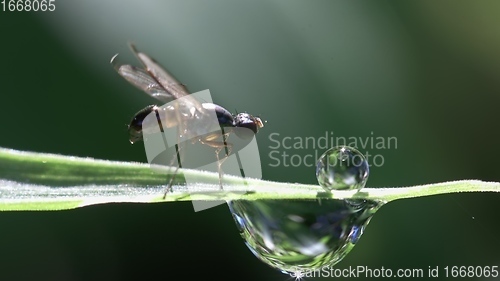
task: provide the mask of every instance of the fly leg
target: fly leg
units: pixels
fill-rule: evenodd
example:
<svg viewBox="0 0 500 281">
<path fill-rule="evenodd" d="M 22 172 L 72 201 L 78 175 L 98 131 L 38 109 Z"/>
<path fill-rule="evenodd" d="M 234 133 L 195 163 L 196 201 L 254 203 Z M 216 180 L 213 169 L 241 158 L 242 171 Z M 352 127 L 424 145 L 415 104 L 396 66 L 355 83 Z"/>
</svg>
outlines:
<svg viewBox="0 0 500 281">
<path fill-rule="evenodd" d="M 217 141 L 203 141 L 202 143 L 210 146 L 214 148 L 215 148 L 215 154 L 217 161 L 217 165 L 219 176 L 219 182 L 220 190 L 223 190 L 222 180 L 223 176 L 222 164 L 227 159 L 230 154 L 232 150 L 232 144 L 227 142 L 226 140 L 228 135 L 227 134 L 223 134 L 223 142 Z M 220 158 L 220 152 L 223 151 L 224 149 L 224 157 Z"/>
<path fill-rule="evenodd" d="M 216 155 L 218 168 L 219 176 L 219 181 L 220 189 L 222 192 L 223 188 L 222 181 L 223 174 L 222 165 L 224 161 L 228 158 L 230 153 L 231 153 L 232 148 L 232 144 L 225 142 L 224 143 L 223 147 L 217 148 L 215 153 Z M 223 158 L 221 160 L 220 157 L 220 152 L 223 150 L 223 148 L 225 153 Z"/>
<path fill-rule="evenodd" d="M 173 192 L 173 190 L 172 186 L 179 169 L 181 167 L 180 154 L 180 148 L 176 143 L 175 147 L 176 151 L 176 155 L 172 159 L 169 166 L 169 173 L 172 168 L 172 167 L 175 162 L 176 159 L 178 164 L 176 167 L 173 173 L 170 177 L 166 190 L 163 197 L 164 200 L 169 192 Z"/>
<path fill-rule="evenodd" d="M 179 135 L 177 135 L 178 139 L 177 143 L 175 145 L 175 149 L 176 155 L 172 159 L 169 165 L 169 173 L 172 168 L 172 167 L 175 162 L 175 160 L 177 160 L 177 164 L 175 169 L 173 173 L 170 177 L 166 190 L 164 193 L 163 199 L 165 199 L 168 193 L 173 191 L 172 184 L 173 186 L 174 180 L 175 178 L 178 173 L 179 168 L 181 168 L 181 164 L 180 149 L 179 145 L 180 141 L 179 139 Z M 167 149 L 168 145 L 166 138 L 164 134 L 164 129 L 158 109 L 154 109 L 155 112 L 159 128 L 162 134 L 163 141 L 165 146 L 165 149 Z"/>
</svg>

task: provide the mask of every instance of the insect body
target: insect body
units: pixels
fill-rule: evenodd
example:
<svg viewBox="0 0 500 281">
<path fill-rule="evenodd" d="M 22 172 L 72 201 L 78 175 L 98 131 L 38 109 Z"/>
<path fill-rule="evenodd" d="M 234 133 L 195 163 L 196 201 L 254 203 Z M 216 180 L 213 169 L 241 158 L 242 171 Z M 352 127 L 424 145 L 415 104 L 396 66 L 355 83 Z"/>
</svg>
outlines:
<svg viewBox="0 0 500 281">
<path fill-rule="evenodd" d="M 151 114 L 155 114 L 160 130 L 176 127 L 178 138 L 191 139 L 214 148 L 218 164 L 219 178 L 219 183 L 222 190 L 222 163 L 227 157 L 231 150 L 231 144 L 226 141 L 227 137 L 233 132 L 240 138 L 251 138 L 263 125 L 262 119 L 246 113 L 239 113 L 234 115 L 220 105 L 199 101 L 190 94 L 185 86 L 178 81 L 154 60 L 131 45 L 132 51 L 144 67 L 140 68 L 131 65 L 118 63 L 116 54 L 110 61 L 117 72 L 130 83 L 162 103 L 169 103 L 173 101 L 180 101 L 172 106 L 149 105 L 135 114 L 128 127 L 129 141 L 133 143 L 143 140 L 145 130 L 144 121 Z M 202 120 L 214 112 L 221 131 L 199 134 L 205 125 L 194 122 L 198 120 Z M 171 185 L 180 165 L 180 162 L 170 180 L 167 190 L 171 190 Z M 223 158 L 218 155 L 224 149 L 225 154 Z M 181 149 L 176 143 L 177 155 Z"/>
</svg>

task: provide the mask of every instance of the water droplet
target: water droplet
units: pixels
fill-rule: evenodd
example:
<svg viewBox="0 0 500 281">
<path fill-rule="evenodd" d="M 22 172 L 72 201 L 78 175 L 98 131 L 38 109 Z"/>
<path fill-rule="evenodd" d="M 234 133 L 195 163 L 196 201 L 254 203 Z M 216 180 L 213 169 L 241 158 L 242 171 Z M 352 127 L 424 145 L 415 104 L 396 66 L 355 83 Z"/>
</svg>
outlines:
<svg viewBox="0 0 500 281">
<path fill-rule="evenodd" d="M 356 149 L 348 146 L 337 146 L 326 151 L 317 161 L 316 174 L 319 184 L 328 191 L 335 190 L 358 190 L 364 187 L 367 181 L 369 173 L 369 166 L 367 161 L 363 154 Z"/>
<path fill-rule="evenodd" d="M 320 202 L 316 200 L 260 200 L 254 201 L 236 200 L 228 203 L 238 228 L 247 246 L 255 256 L 265 263 L 288 274 L 300 274 L 310 271 L 319 270 L 325 266 L 333 266 L 345 257 L 359 239 L 374 213 L 382 206 L 382 202 L 358 199 L 343 200 L 333 199 L 327 199 Z"/>
</svg>

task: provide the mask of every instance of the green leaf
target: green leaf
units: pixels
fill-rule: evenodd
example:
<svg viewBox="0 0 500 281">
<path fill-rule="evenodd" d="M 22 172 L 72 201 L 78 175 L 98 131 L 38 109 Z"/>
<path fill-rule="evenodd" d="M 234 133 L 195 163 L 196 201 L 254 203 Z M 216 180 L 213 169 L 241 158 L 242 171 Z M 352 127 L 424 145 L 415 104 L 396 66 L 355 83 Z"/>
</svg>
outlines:
<svg viewBox="0 0 500 281">
<path fill-rule="evenodd" d="M 352 198 L 381 200 L 387 202 L 400 199 L 458 192 L 500 192 L 500 183 L 475 180 L 465 180 L 407 187 L 389 188 L 365 188 L 360 191 L 337 191 L 327 192 L 319 186 L 266 181 L 257 179 L 244 179 L 228 175 L 224 176 L 224 190 L 220 191 L 218 174 L 196 170 L 181 169 L 181 175 L 175 178 L 172 192 L 165 193 L 167 184 L 170 179 L 168 175 L 169 168 L 161 166 L 152 167 L 148 164 L 128 162 L 120 162 L 51 154 L 18 151 L 10 149 L 0 148 L 0 210 L 57 210 L 70 209 L 89 205 L 116 202 L 152 202 L 198 200 L 234 200 L 283 199 Z M 187 175 L 197 181 L 187 189 L 182 183 Z"/>
</svg>

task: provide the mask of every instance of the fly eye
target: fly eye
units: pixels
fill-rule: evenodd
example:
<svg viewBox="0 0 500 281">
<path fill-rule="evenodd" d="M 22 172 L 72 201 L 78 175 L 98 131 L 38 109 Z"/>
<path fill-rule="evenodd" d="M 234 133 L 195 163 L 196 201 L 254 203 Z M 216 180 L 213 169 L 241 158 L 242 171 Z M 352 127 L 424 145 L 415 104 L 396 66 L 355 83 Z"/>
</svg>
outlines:
<svg viewBox="0 0 500 281">
<path fill-rule="evenodd" d="M 234 126 L 237 128 L 246 128 L 244 129 L 237 129 L 235 130 L 235 134 L 239 137 L 243 139 L 248 139 L 253 137 L 253 135 L 257 133 L 259 128 L 262 127 L 262 121 L 260 121 L 260 118 L 253 117 L 252 115 L 245 113 L 239 113 L 234 119 Z M 248 129 L 250 130 L 245 130 Z"/>
</svg>

